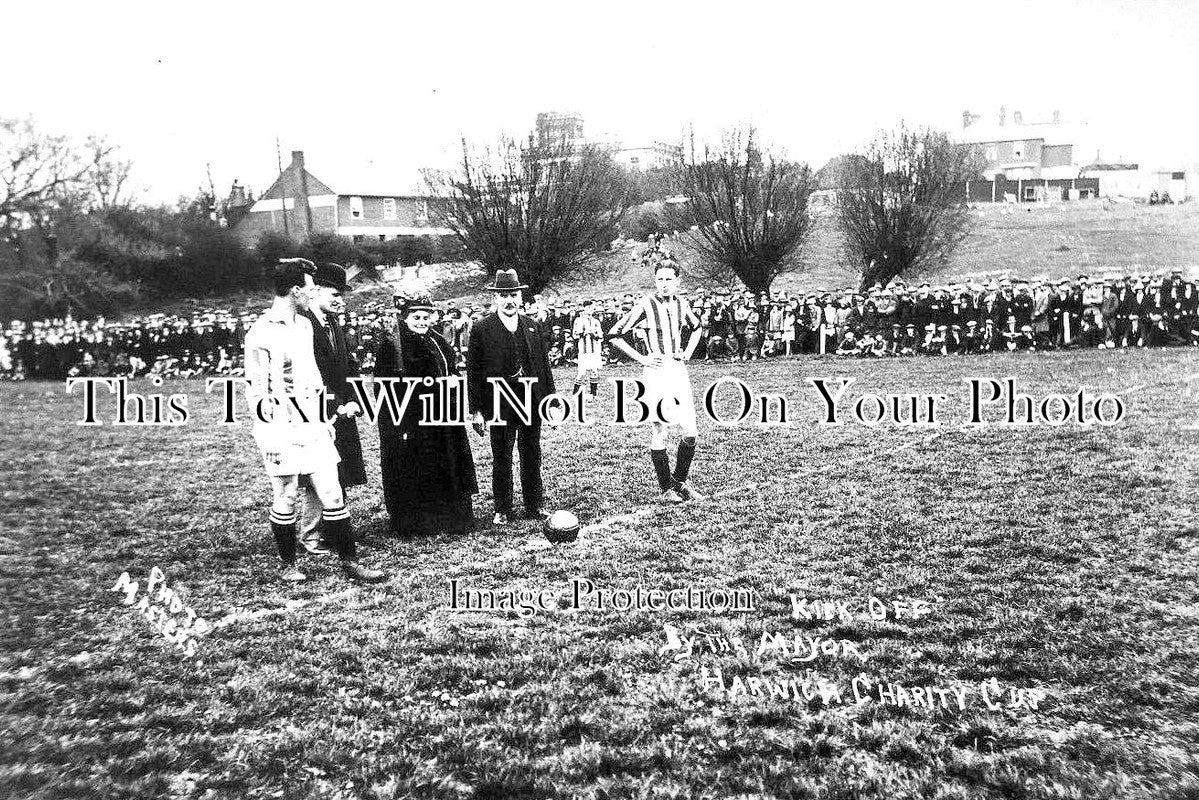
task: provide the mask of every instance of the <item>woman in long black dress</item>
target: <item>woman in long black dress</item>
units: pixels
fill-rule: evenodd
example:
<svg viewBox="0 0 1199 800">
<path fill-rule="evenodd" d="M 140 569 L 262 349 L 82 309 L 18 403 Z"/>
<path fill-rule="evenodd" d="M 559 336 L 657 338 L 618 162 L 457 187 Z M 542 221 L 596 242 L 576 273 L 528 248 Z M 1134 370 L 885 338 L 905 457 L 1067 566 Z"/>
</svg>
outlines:
<svg viewBox="0 0 1199 800">
<path fill-rule="evenodd" d="M 479 489 L 465 426 L 419 424 L 423 416 L 424 398 L 429 395 L 435 414 L 443 414 L 439 381 L 428 387 L 423 381 L 415 385 L 400 421 L 394 421 L 385 404 L 379 418 L 381 466 L 384 495 L 394 534 L 402 536 L 417 536 L 441 532 L 462 533 L 474 530 L 472 497 Z M 385 335 L 379 347 L 374 374 L 376 378 L 442 378 L 459 375 L 455 355 L 444 339 L 430 328 L 435 310 L 428 296 L 396 296 L 394 302 L 399 316 L 395 335 Z M 403 401 L 408 384 L 396 383 L 396 399 Z M 449 408 L 449 419 L 457 418 L 460 409 Z"/>
</svg>

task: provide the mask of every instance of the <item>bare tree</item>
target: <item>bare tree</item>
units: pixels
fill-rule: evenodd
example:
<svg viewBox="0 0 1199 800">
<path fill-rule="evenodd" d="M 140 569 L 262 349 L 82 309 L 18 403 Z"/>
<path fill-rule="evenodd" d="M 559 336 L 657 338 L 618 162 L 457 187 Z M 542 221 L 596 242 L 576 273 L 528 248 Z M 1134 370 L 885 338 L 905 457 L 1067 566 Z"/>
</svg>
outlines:
<svg viewBox="0 0 1199 800">
<path fill-rule="evenodd" d="M 97 162 L 90 176 L 90 188 L 92 197 L 97 207 L 102 210 L 117 208 L 128 208 L 134 200 L 132 193 L 128 191 L 127 185 L 133 162 L 117 159 L 111 155 Z"/>
<path fill-rule="evenodd" d="M 64 202 L 92 189 L 90 182 L 97 170 L 113 153 L 114 147 L 99 138 L 90 138 L 80 145 L 65 136 L 54 136 L 38 132 L 31 119 L 0 118 L 0 225 L 7 239 L 19 228 L 45 225 L 54 211 Z"/>
<path fill-rule="evenodd" d="M 531 144 L 523 148 L 506 138 L 497 149 L 478 154 L 462 142 L 462 163 L 459 171 L 426 171 L 425 178 L 431 191 L 439 200 L 429 211 L 456 235 L 469 257 L 480 261 L 490 269 L 515 268 L 533 294 L 584 270 L 595 248 L 608 245 L 630 204 L 630 191 L 620 169 L 607 151 L 592 145 L 578 147 L 565 142 L 536 147 Z"/>
<path fill-rule="evenodd" d="M 976 176 L 978 169 L 975 155 L 967 148 L 953 143 L 945 133 L 926 129 L 911 131 L 902 124 L 894 131 L 880 134 L 860 157 L 843 160 L 836 197 L 835 214 L 850 256 L 859 263 L 862 289 L 877 283 L 885 285 L 896 277 L 943 265 L 969 232 L 971 217 L 962 190 L 965 181 Z"/>
<path fill-rule="evenodd" d="M 802 253 L 815 224 L 808 204 L 816 185 L 809 166 L 762 150 L 753 128 L 726 133 L 722 145 L 714 150 L 705 147 L 700 158 L 692 136 L 689 160 L 676 170 L 676 188 L 689 203 L 668 205 L 671 225 L 676 228 L 697 227 L 690 244 L 709 261 L 705 277 L 719 279 L 731 271 L 755 294 L 768 291 L 778 275 L 803 268 Z"/>
</svg>

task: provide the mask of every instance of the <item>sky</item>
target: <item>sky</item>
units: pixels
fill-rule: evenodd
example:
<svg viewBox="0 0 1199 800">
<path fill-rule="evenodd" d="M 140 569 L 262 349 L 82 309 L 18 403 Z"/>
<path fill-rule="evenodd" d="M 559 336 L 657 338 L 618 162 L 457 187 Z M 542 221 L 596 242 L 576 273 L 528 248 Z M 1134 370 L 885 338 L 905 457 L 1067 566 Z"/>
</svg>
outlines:
<svg viewBox="0 0 1199 800">
<path fill-rule="evenodd" d="M 1075 161 L 1120 160 L 1170 168 L 1199 163 L 1199 104 L 1192 99 L 1199 62 L 1199 0 L 1006 0 L 999 2 L 908 0 L 809 2 L 522 2 L 358 2 L 322 3 L 214 0 L 177 9 L 169 2 L 27 2 L 6 13 L 6 63 L 15 66 L 0 93 L 0 117 L 32 117 L 41 131 L 74 136 L 103 135 L 134 165 L 133 183 L 143 203 L 170 202 L 207 184 L 209 168 L 219 195 L 236 179 L 259 194 L 277 175 L 277 139 L 286 165 L 291 150 L 304 150 L 309 171 L 341 193 L 356 192 L 346 181 L 418 191 L 420 167 L 451 166 L 463 138 L 482 146 L 505 134 L 527 136 L 539 111 L 577 111 L 589 137 L 620 138 L 630 144 L 657 139 L 676 142 L 691 129 L 701 142 L 737 125 L 752 124 L 772 147 L 818 168 L 830 157 L 860 148 L 878 132 L 900 121 L 958 131 L 966 108 L 994 124 L 1001 106 L 1032 121 L 1059 111 L 1063 120 L 1086 124 Z"/>
</svg>

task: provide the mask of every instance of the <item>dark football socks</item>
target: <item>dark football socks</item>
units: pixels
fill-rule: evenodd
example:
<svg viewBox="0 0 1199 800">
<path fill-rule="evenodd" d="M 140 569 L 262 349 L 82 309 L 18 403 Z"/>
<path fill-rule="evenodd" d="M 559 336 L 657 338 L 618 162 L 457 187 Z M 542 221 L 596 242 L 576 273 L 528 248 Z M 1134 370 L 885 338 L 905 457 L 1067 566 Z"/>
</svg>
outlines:
<svg viewBox="0 0 1199 800">
<path fill-rule="evenodd" d="M 660 487 L 662 491 L 666 491 L 671 488 L 671 478 L 669 461 L 665 448 L 661 449 L 651 449 L 651 458 Z"/>
<path fill-rule="evenodd" d="M 275 539 L 280 557 L 286 563 L 294 563 L 296 555 L 296 515 L 293 511 L 283 515 L 272 508 L 270 512 L 271 529 Z"/>
<path fill-rule="evenodd" d="M 598 379 L 590 381 L 590 393 L 593 397 L 597 396 L 598 390 Z"/>
<path fill-rule="evenodd" d="M 356 543 L 352 534 L 350 516 L 347 508 L 343 505 L 323 509 L 322 516 L 326 539 L 344 561 L 356 561 Z"/>
<path fill-rule="evenodd" d="M 581 381 L 575 381 L 571 395 L 579 393 L 583 385 Z"/>
<path fill-rule="evenodd" d="M 687 481 L 691 464 L 694 456 L 697 441 L 695 437 L 688 436 L 681 439 L 678 445 L 675 470 L 673 477 L 675 483 L 683 483 Z"/>
</svg>

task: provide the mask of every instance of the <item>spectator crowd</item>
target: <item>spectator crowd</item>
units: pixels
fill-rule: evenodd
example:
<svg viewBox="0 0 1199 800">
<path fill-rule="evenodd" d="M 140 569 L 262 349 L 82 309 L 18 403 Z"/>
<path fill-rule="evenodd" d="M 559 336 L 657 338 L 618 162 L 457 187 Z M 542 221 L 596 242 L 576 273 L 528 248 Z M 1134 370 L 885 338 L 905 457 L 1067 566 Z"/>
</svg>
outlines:
<svg viewBox="0 0 1199 800">
<path fill-rule="evenodd" d="M 813 354 L 870 357 L 975 354 L 1020 350 L 1192 346 L 1199 344 L 1199 285 L 1176 269 L 1166 273 L 1046 280 L 995 279 L 938 285 L 909 285 L 901 280 L 864 289 L 816 290 L 801 294 L 699 289 L 681 293 L 699 317 L 703 333 L 696 357 L 708 360 L 741 360 Z M 156 314 L 123 322 L 64 318 L 12 323 L 0 332 L 0 377 L 11 379 L 60 379 L 74 375 L 184 377 L 240 374 L 245 335 L 256 314 L 203 308 L 187 316 Z M 593 315 L 606 333 L 639 297 L 626 295 L 556 300 L 534 295 L 524 311 L 540 323 L 553 365 L 565 365 L 576 358 L 575 323 L 581 315 Z M 343 320 L 349 346 L 365 372 L 372 370 L 380 329 L 391 324 L 386 305 L 372 302 Z M 441 303 L 436 327 L 460 356 L 465 352 L 472 324 L 490 310 L 485 306 Z M 640 349 L 648 344 L 642 328 L 633 333 Z M 620 359 L 604 347 L 605 364 Z"/>
</svg>

